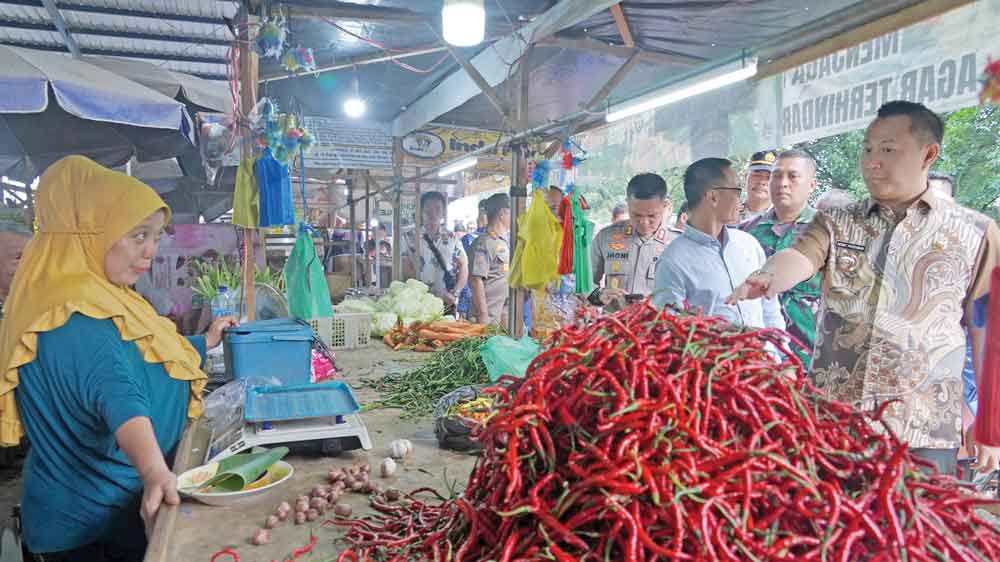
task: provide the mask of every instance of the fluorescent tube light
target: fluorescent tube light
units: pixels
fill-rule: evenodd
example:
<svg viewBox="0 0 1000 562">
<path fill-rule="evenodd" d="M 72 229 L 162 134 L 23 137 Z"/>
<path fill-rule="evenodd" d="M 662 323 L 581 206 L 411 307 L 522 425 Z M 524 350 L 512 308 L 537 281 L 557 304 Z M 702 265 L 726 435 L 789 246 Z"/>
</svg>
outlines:
<svg viewBox="0 0 1000 562">
<path fill-rule="evenodd" d="M 459 161 L 443 168 L 438 172 L 438 177 L 445 177 L 475 166 L 478 162 L 478 158 L 470 157 Z"/>
<path fill-rule="evenodd" d="M 667 92 L 645 100 L 628 103 L 624 103 L 617 107 L 613 107 L 606 115 L 606 122 L 613 122 L 659 107 L 673 103 L 751 78 L 757 74 L 757 62 L 756 57 L 736 62 L 737 67 L 734 71 L 732 65 L 722 68 L 722 73 L 707 78 L 703 75 L 694 77 L 690 80 L 676 85 L 669 86 Z"/>
</svg>

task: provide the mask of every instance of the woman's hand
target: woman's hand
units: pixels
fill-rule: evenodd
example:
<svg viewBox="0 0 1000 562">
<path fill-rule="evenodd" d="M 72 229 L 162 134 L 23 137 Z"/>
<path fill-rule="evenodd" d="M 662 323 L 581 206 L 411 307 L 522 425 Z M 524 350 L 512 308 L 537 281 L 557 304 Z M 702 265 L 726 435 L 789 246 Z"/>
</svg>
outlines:
<svg viewBox="0 0 1000 562">
<path fill-rule="evenodd" d="M 151 535 L 158 511 L 163 504 L 172 505 L 177 505 L 181 502 L 177 490 L 177 484 L 176 475 L 164 467 L 149 476 L 143 477 L 143 495 L 140 508 L 140 514 L 144 524 L 147 537 Z"/>
<path fill-rule="evenodd" d="M 224 316 L 213 321 L 205 335 L 206 349 L 214 349 L 222 342 L 223 332 L 226 328 L 238 326 L 239 322 L 235 317 L 229 316 Z"/>
</svg>

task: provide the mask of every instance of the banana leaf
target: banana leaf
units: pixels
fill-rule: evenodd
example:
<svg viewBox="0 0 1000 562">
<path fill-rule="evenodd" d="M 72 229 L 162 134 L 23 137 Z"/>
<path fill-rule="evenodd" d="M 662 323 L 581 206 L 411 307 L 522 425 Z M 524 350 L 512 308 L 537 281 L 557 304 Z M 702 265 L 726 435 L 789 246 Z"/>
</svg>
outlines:
<svg viewBox="0 0 1000 562">
<path fill-rule="evenodd" d="M 219 467 L 215 475 L 200 486 L 200 491 L 223 492 L 233 492 L 241 490 L 258 479 L 275 463 L 287 455 L 290 450 L 286 447 L 278 447 L 278 448 L 257 452 L 238 454 L 219 461 Z"/>
</svg>

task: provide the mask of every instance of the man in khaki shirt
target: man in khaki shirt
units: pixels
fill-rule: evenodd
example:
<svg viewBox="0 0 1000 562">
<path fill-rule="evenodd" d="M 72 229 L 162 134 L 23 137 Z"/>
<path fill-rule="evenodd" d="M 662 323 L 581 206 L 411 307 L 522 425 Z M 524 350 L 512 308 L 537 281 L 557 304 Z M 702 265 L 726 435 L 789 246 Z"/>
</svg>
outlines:
<svg viewBox="0 0 1000 562">
<path fill-rule="evenodd" d="M 989 292 L 989 275 L 995 265 L 1000 233 L 992 220 L 940 196 L 927 188 L 928 172 L 940 153 L 944 125 L 938 116 L 919 103 L 896 101 L 883 105 L 865 135 L 860 164 L 870 196 L 848 206 L 819 212 L 795 244 L 777 253 L 729 297 L 733 301 L 781 293 L 820 272 L 822 276 L 822 304 L 811 376 L 817 387 L 832 398 L 870 409 L 894 399 L 883 419 L 912 452 L 936 465 L 942 473 L 954 474 L 961 437 L 962 370 L 965 356 L 966 328 L 970 323 L 974 301 Z M 1000 447 L 980 446 L 979 463 L 983 469 L 996 469 Z M 982 359 L 982 329 L 972 329 L 976 363 Z"/>
<path fill-rule="evenodd" d="M 510 198 L 502 193 L 491 196 L 486 202 L 486 210 L 488 221 L 486 232 L 475 239 L 470 247 L 471 259 L 470 278 L 471 300 L 470 321 L 482 324 L 503 324 L 506 318 L 506 306 L 509 290 L 508 282 L 511 252 L 508 236 L 510 220 Z"/>
</svg>

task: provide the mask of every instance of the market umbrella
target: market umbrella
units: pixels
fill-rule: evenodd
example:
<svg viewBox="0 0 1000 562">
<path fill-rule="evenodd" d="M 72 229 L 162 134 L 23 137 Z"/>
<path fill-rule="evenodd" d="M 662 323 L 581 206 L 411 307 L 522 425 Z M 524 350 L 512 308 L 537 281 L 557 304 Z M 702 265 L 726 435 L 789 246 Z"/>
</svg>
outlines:
<svg viewBox="0 0 1000 562">
<path fill-rule="evenodd" d="M 140 161 L 157 160 L 175 156 L 194 145 L 192 122 L 183 104 L 160 93 L 101 68 L 60 54 L 0 45 L 0 150 L 0 174 L 29 181 L 58 159 L 71 154 L 83 154 L 104 165 L 120 166 L 134 156 Z"/>
<path fill-rule="evenodd" d="M 186 105 L 190 113 L 205 112 L 232 113 L 233 103 L 228 82 L 206 80 L 195 76 L 171 71 L 151 63 L 126 59 L 98 56 L 83 56 L 83 61 L 100 67 L 159 92 Z"/>
</svg>

